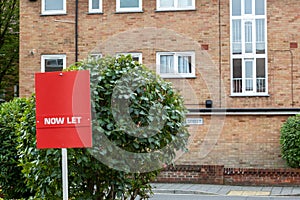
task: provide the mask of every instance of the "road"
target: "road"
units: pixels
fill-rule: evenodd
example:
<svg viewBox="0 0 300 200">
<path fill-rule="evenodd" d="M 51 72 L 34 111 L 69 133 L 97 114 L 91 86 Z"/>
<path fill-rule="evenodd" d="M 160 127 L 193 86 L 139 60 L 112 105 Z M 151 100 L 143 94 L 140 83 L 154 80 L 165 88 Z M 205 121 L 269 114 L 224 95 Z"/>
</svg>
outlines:
<svg viewBox="0 0 300 200">
<path fill-rule="evenodd" d="M 283 197 L 271 197 L 267 196 L 267 197 L 258 196 L 254 197 L 244 196 L 221 196 L 209 195 L 205 195 L 185 194 L 155 194 L 154 196 L 149 199 L 152 200 L 300 200 L 300 197 L 295 196 Z"/>
</svg>

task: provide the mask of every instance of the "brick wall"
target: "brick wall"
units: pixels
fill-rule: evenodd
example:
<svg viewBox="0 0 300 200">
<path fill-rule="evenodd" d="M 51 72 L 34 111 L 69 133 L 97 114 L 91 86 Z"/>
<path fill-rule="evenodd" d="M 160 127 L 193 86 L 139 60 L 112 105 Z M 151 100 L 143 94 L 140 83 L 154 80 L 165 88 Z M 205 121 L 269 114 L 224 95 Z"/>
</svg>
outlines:
<svg viewBox="0 0 300 200">
<path fill-rule="evenodd" d="M 223 170 L 224 166 L 220 166 L 214 165 L 216 166 L 204 165 L 178 165 L 174 166 L 170 166 L 163 170 L 157 178 L 156 182 L 177 183 L 199 183 L 206 184 L 204 183 L 217 184 L 223 184 L 223 178 L 224 180 L 223 174 Z"/>
<path fill-rule="evenodd" d="M 225 168 L 221 165 L 176 165 L 165 168 L 157 178 L 155 182 L 172 183 L 186 183 L 209 184 L 217 184 L 240 185 L 256 185 L 254 186 L 262 185 L 269 186 L 267 185 L 277 186 L 275 185 L 286 186 L 300 186 L 300 169 L 281 168 L 273 169 L 265 169 L 257 168 L 253 169 L 245 168 Z"/>
<path fill-rule="evenodd" d="M 229 0 L 220 0 L 221 12 L 220 26 L 221 40 L 219 42 L 219 5 L 217 0 L 196 0 L 196 10 L 192 11 L 156 12 L 156 0 L 143 0 L 143 13 L 115 13 L 115 1 L 103 0 L 103 14 L 88 14 L 88 0 L 79 0 L 79 59 L 85 59 L 90 52 L 99 52 L 105 55 L 114 55 L 121 52 L 143 52 L 143 63 L 155 71 L 156 57 L 156 51 L 195 51 L 196 57 L 197 79 L 172 80 L 185 97 L 190 107 L 203 107 L 205 99 L 213 99 L 215 107 L 219 107 L 221 98 L 223 107 L 245 108 L 258 107 L 292 107 L 291 99 L 295 101 L 293 105 L 299 106 L 300 83 L 299 78 L 299 48 L 290 49 L 290 42 L 300 42 L 300 30 L 297 6 L 298 0 L 279 1 L 267 0 L 268 40 L 268 73 L 269 91 L 270 97 L 230 97 L 230 27 Z M 75 6 L 73 0 L 67 0 L 67 15 L 41 16 L 41 1 L 20 1 L 21 10 L 20 59 L 20 88 L 21 96 L 28 96 L 34 91 L 33 78 L 33 73 L 40 70 L 40 55 L 45 54 L 54 54 L 63 53 L 67 55 L 67 66 L 75 62 L 74 32 L 74 14 Z M 220 74 L 222 78 L 223 86 L 219 88 Z M 33 49 L 37 51 L 33 56 L 28 53 Z M 207 50 L 201 49 L 207 46 Z"/>
<path fill-rule="evenodd" d="M 254 115 L 250 116 L 238 115 L 226 115 L 222 116 L 199 116 L 203 118 L 203 125 L 190 125 L 189 129 L 191 134 L 188 149 L 190 150 L 181 156 L 175 163 L 179 165 L 223 165 L 226 167 L 275 168 L 287 167 L 285 161 L 281 158 L 280 145 L 279 141 L 280 137 L 280 128 L 282 124 L 287 118 L 289 116 L 268 116 Z M 198 116 L 189 116 L 192 117 L 200 117 Z"/>
</svg>

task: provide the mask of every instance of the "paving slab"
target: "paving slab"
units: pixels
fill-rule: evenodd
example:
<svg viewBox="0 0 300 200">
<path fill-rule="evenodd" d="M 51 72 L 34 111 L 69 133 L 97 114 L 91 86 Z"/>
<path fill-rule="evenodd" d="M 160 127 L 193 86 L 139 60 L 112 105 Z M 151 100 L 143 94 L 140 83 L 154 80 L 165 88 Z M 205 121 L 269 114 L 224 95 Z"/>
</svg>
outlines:
<svg viewBox="0 0 300 200">
<path fill-rule="evenodd" d="M 222 185 L 200 184 L 184 184 L 176 183 L 172 184 L 157 183 L 153 183 L 153 193 L 165 193 L 188 194 L 200 194 L 230 196 L 300 196 L 300 187 L 294 187 L 262 186 L 240 186 Z"/>
</svg>

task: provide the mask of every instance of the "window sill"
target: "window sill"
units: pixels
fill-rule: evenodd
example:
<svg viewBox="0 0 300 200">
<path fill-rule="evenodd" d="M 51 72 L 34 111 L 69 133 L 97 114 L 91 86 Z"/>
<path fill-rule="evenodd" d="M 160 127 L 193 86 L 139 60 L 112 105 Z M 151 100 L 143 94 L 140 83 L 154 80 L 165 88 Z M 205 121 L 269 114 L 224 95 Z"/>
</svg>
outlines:
<svg viewBox="0 0 300 200">
<path fill-rule="evenodd" d="M 40 14 L 40 16 L 63 16 L 68 14 L 66 13 L 44 13 Z"/>
<path fill-rule="evenodd" d="M 88 15 L 103 15 L 105 13 L 98 11 L 100 12 L 87 12 Z"/>
<path fill-rule="evenodd" d="M 230 97 L 270 97 L 270 95 L 266 93 L 261 94 L 257 93 L 253 94 L 249 94 L 241 93 L 243 94 L 238 93 L 240 94 L 231 94 Z"/>
<path fill-rule="evenodd" d="M 194 8 L 189 8 L 187 9 L 158 9 L 154 11 L 157 12 L 179 12 L 190 11 L 194 11 L 198 10 Z"/>
<path fill-rule="evenodd" d="M 144 13 L 144 11 L 142 10 L 134 10 L 130 11 L 131 10 L 127 11 L 116 11 L 115 14 L 121 14 L 134 13 Z"/>
<path fill-rule="evenodd" d="M 195 79 L 198 77 L 194 76 L 164 76 L 160 75 L 161 78 L 166 79 Z"/>
</svg>

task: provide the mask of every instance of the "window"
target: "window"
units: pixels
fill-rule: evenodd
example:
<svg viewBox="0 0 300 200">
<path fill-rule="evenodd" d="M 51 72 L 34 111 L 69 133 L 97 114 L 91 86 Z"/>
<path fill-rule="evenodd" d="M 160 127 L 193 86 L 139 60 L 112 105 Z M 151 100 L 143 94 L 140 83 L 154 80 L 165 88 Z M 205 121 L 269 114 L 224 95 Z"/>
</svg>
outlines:
<svg viewBox="0 0 300 200">
<path fill-rule="evenodd" d="M 133 60 L 138 62 L 138 63 L 142 64 L 142 53 L 118 53 L 117 56 L 123 55 L 128 56 L 126 55 L 131 55 L 131 56 Z"/>
<path fill-rule="evenodd" d="M 267 40 L 266 35 L 267 30 L 266 25 L 266 0 L 231 0 L 231 75 L 231 91 L 232 95 L 247 95 L 251 96 L 263 95 L 267 95 L 268 91 L 267 82 Z"/>
<path fill-rule="evenodd" d="M 46 72 L 61 71 L 66 68 L 66 55 L 42 55 L 41 60 L 41 72 Z"/>
<path fill-rule="evenodd" d="M 142 12 L 142 0 L 116 0 L 116 11 L 119 12 Z"/>
<path fill-rule="evenodd" d="M 42 14 L 47 15 L 64 14 L 66 14 L 66 0 L 42 0 Z"/>
<path fill-rule="evenodd" d="M 157 10 L 186 10 L 195 9 L 195 0 L 157 0 Z"/>
<path fill-rule="evenodd" d="M 195 77 L 195 53 L 193 52 L 158 52 L 156 58 L 157 56 L 157 73 L 161 75 L 161 77 L 166 78 L 178 78 Z"/>
<path fill-rule="evenodd" d="M 102 0 L 89 0 L 89 13 L 102 13 Z"/>
</svg>

